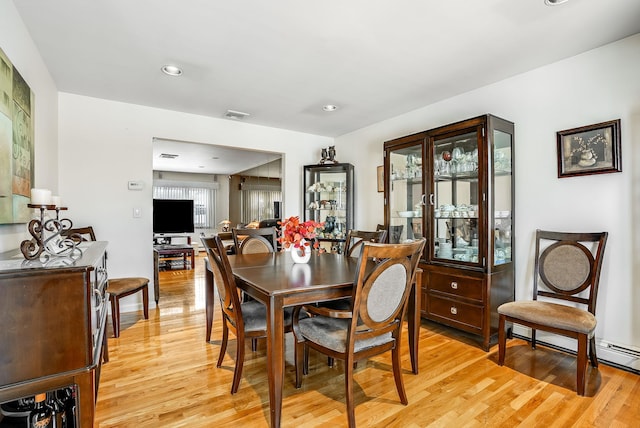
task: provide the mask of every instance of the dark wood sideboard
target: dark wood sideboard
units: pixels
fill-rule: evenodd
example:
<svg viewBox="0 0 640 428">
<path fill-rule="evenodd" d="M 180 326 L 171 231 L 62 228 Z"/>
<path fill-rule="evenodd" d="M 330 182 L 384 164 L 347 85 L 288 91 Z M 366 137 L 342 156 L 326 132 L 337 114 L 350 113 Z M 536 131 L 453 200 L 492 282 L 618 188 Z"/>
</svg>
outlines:
<svg viewBox="0 0 640 428">
<path fill-rule="evenodd" d="M 19 251 L 0 255 L 0 403 L 75 385 L 79 427 L 89 427 L 93 425 L 101 362 L 107 359 L 105 328 L 108 302 L 106 259 L 106 242 L 99 241 L 82 243 L 80 247 L 84 253 L 77 260 L 55 256 L 47 262 L 25 260 Z"/>
</svg>

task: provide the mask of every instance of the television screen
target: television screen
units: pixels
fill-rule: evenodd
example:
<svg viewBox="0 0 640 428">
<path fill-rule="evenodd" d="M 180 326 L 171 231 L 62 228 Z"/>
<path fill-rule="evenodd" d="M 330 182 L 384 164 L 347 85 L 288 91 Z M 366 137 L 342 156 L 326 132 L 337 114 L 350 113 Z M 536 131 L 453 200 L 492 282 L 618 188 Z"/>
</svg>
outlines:
<svg viewBox="0 0 640 428">
<path fill-rule="evenodd" d="M 170 233 L 190 233 L 194 232 L 194 204 L 193 200 L 181 200 L 159 199 L 153 199 L 153 232 L 157 234 Z"/>
</svg>

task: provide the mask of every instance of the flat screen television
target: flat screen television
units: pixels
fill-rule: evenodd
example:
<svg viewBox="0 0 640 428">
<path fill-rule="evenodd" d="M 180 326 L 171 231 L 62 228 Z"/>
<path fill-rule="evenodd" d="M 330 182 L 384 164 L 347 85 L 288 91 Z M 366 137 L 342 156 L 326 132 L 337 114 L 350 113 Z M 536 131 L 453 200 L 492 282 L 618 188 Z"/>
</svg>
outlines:
<svg viewBox="0 0 640 428">
<path fill-rule="evenodd" d="M 194 233 L 194 204 L 193 200 L 161 199 L 153 199 L 153 231 L 155 234 L 178 233 Z"/>
</svg>

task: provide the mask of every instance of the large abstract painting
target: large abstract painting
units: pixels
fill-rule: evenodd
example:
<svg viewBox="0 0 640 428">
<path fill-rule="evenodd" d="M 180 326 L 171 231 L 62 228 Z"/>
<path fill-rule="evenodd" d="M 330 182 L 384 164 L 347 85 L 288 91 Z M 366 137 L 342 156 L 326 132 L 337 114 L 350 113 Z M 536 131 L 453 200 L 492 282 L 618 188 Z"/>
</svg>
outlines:
<svg viewBox="0 0 640 428">
<path fill-rule="evenodd" d="M 31 213 L 27 206 L 34 177 L 34 132 L 33 119 L 34 95 L 30 88 L 20 74 L 9 60 L 4 51 L 0 48 L 0 224 L 25 223 L 30 220 Z"/>
</svg>

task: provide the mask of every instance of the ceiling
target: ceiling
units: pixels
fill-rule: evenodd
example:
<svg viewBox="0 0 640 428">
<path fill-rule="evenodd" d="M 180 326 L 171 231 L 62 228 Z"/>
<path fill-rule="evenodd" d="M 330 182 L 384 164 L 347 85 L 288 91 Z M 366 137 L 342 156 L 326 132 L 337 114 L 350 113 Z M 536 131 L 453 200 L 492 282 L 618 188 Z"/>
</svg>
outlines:
<svg viewBox="0 0 640 428">
<path fill-rule="evenodd" d="M 281 154 L 250 150 L 245 150 L 213 145 L 155 138 L 153 142 L 153 170 L 195 173 L 220 174 L 227 175 L 234 174 L 264 165 L 281 158 Z M 278 173 L 282 171 L 274 169 L 273 173 Z M 263 173 L 263 177 L 272 175 Z M 176 154 L 178 158 L 171 158 Z"/>
<path fill-rule="evenodd" d="M 208 0 L 39 0 L 13 1 L 60 91 L 219 118 L 229 109 L 251 114 L 243 122 L 335 137 L 453 96 L 580 53 L 640 32 L 640 0 L 573 0 L 549 8 L 542 0 L 405 0 L 399 3 L 387 0 L 327 0 L 323 1 L 277 0 L 212 1 Z M 166 76 L 160 69 L 166 64 L 176 64 L 184 69 L 181 77 Z M 323 104 L 336 104 L 339 108 L 331 113 L 322 110 Z"/>
</svg>

